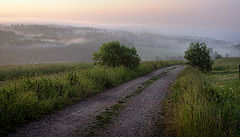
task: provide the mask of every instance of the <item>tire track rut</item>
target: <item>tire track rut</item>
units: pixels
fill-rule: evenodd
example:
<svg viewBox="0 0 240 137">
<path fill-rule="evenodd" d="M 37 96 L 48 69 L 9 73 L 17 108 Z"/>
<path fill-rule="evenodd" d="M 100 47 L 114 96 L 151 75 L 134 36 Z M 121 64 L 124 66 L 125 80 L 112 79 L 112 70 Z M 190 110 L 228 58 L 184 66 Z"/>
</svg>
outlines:
<svg viewBox="0 0 240 137">
<path fill-rule="evenodd" d="M 184 69 L 184 66 L 179 66 L 162 77 L 157 80 L 147 88 L 139 94 L 133 98 L 126 104 L 127 106 L 121 111 L 119 116 L 115 119 L 114 119 L 110 125 L 106 130 L 101 131 L 96 135 L 99 137 L 153 137 L 160 136 L 157 130 L 157 126 L 159 121 L 159 114 L 161 110 L 161 103 L 167 94 L 169 85 L 175 80 L 179 72 Z"/>
</svg>

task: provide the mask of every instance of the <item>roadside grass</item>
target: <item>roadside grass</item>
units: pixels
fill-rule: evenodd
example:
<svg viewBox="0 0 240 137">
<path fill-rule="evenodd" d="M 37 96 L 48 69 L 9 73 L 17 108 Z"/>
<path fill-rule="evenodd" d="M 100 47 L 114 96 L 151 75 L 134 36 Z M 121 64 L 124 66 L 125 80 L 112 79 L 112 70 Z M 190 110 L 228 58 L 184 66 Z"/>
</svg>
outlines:
<svg viewBox="0 0 240 137">
<path fill-rule="evenodd" d="M 101 67 L 97 66 L 84 69 L 75 69 L 69 72 L 65 72 L 58 75 L 58 74 L 48 76 L 42 75 L 31 77 L 19 77 L 19 79 L 10 80 L 1 87 L 0 88 L 0 136 L 7 134 L 9 132 L 13 131 L 21 124 L 29 122 L 55 110 L 65 107 L 67 105 L 72 104 L 85 98 L 98 93 L 106 89 L 111 87 L 116 86 L 122 83 L 151 72 L 157 69 L 173 65 L 180 64 L 184 63 L 181 61 L 160 61 L 156 62 L 144 62 L 137 68 L 132 70 L 127 68 L 121 67 L 111 68 L 105 67 Z"/>
<path fill-rule="evenodd" d="M 81 69 L 94 67 L 92 63 L 57 63 L 55 64 L 35 64 L 17 65 L 8 65 L 0 66 L 0 81 L 10 80 L 15 79 L 22 77 L 33 76 L 46 75 L 58 73 L 62 72 L 69 71 L 76 69 Z"/>
<path fill-rule="evenodd" d="M 184 70 L 179 76 L 171 88 L 171 92 L 166 99 L 163 104 L 163 111 L 161 125 L 162 130 L 162 134 L 166 136 L 187 137 L 235 137 L 240 136 L 240 83 L 238 77 L 238 72 L 236 69 L 240 63 L 240 58 L 226 58 L 216 60 L 213 67 L 213 71 L 209 74 L 204 74 L 196 69 L 189 67 Z"/>
</svg>

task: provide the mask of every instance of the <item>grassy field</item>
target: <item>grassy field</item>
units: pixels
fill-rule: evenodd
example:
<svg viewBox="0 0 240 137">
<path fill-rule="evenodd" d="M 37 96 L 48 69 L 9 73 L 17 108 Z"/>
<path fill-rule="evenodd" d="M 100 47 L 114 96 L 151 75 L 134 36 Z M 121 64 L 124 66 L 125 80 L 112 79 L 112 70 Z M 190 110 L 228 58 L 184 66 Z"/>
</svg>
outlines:
<svg viewBox="0 0 240 137">
<path fill-rule="evenodd" d="M 19 78 L 20 77 L 26 77 L 44 75 L 55 74 L 57 73 L 69 71 L 76 69 L 81 69 L 94 67 L 92 63 L 57 63 L 55 64 L 36 64 L 18 65 L 10 65 L 0 66 L 0 81 L 10 80 Z"/>
<path fill-rule="evenodd" d="M 164 109 L 161 128 L 165 136 L 190 137 L 235 137 L 240 136 L 240 83 L 238 77 L 238 67 L 240 64 L 240 58 L 224 58 L 215 61 L 212 72 L 208 74 L 204 74 L 197 70 L 193 68 L 189 67 L 183 71 L 173 85 L 171 89 L 172 91 L 164 103 L 163 107 Z"/>
<path fill-rule="evenodd" d="M 69 64 L 61 64 L 53 65 L 55 64 L 33 65 L 29 65 L 21 67 L 19 66 L 4 66 L 0 68 L 2 71 L 1 75 L 5 78 L 1 78 L 5 81 L 0 88 L 0 136 L 14 130 L 19 125 L 40 117 L 55 110 L 62 108 L 67 105 L 72 104 L 85 98 L 100 92 L 108 88 L 116 86 L 122 83 L 151 72 L 159 68 L 160 68 L 183 63 L 178 61 L 159 61 L 155 62 L 143 62 L 137 69 L 129 69 L 122 67 L 110 68 L 93 66 L 90 64 Z"/>
</svg>

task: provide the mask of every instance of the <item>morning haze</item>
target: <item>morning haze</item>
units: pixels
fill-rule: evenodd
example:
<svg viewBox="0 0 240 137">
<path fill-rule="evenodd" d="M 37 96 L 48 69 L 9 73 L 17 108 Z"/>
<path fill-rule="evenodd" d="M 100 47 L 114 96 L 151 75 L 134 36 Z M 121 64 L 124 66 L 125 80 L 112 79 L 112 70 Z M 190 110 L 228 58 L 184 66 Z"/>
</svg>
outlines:
<svg viewBox="0 0 240 137">
<path fill-rule="evenodd" d="M 0 136 L 19 137 L 134 137 L 240 137 L 240 20 L 239 16 L 240 10 L 240 0 L 0 0 Z"/>
<path fill-rule="evenodd" d="M 0 2 L 0 19 L 1 27 L 0 31 L 1 55 L 1 64 L 56 62 L 62 62 L 91 61 L 91 56 L 102 43 L 114 40 L 120 41 L 128 46 L 135 46 L 144 60 L 152 60 L 159 56 L 162 59 L 173 58 L 177 57 L 182 58 L 184 54 L 184 51 L 190 42 L 198 41 L 207 43 L 210 48 L 224 56 L 229 53 L 232 56 L 239 56 L 239 46 L 236 44 L 240 43 L 240 18 L 238 18 L 240 0 L 142 0 L 68 0 L 43 0 L 39 1 L 25 0 L 9 0 Z M 7 40 L 3 38 L 11 39 L 11 43 Z M 81 54 L 75 52 L 77 48 Z M 32 24 L 43 24 L 41 25 L 30 25 Z M 57 54 L 61 52 L 63 56 Z"/>
<path fill-rule="evenodd" d="M 144 26 L 145 31 L 150 28 L 157 27 L 159 31 L 165 31 L 165 28 L 171 28 L 169 33 L 174 33 L 174 29 L 179 33 L 210 36 L 223 39 L 225 35 L 227 40 L 239 42 L 239 37 L 230 34 L 239 34 L 240 22 L 240 18 L 238 17 L 240 1 L 238 0 L 163 0 L 90 0 L 43 0 L 39 1 L 23 0 L 9 0 L 0 2 L 0 22 L 23 22 L 46 23 L 50 22 L 67 23 L 76 23 L 87 22 L 91 25 L 104 23 L 109 25 L 118 24 L 124 25 L 135 24 Z M 191 30 L 197 31 L 193 33 Z"/>
</svg>

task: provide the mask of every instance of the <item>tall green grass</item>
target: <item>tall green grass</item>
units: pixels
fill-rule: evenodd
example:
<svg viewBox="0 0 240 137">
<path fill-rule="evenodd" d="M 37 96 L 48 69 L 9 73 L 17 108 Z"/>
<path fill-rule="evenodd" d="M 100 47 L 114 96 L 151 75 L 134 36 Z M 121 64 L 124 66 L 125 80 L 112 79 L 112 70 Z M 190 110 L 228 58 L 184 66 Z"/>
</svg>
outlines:
<svg viewBox="0 0 240 137">
<path fill-rule="evenodd" d="M 16 79 L 20 77 L 33 76 L 45 75 L 57 73 L 61 72 L 70 71 L 74 69 L 87 68 L 93 67 L 93 64 L 91 63 L 60 63 L 56 64 L 36 64 L 18 65 L 10 65 L 0 66 L 0 81 L 10 80 L 12 79 Z"/>
<path fill-rule="evenodd" d="M 219 59 L 215 61 L 213 65 L 213 69 L 211 73 L 208 76 L 212 79 L 216 81 L 224 81 L 233 80 L 237 78 L 238 76 L 240 61 L 240 58 L 221 58 L 223 59 Z"/>
<path fill-rule="evenodd" d="M 236 59 L 227 58 L 229 59 L 225 59 L 217 60 L 213 68 L 214 73 L 206 75 L 197 70 L 193 68 L 189 67 L 182 72 L 171 88 L 171 92 L 167 100 L 165 101 L 164 106 L 165 110 L 164 114 L 163 125 L 165 126 L 163 131 L 166 136 L 189 137 L 235 137 L 240 136 L 240 84 L 237 73 L 230 73 L 231 77 L 229 77 L 229 73 L 225 74 L 219 73 L 221 71 L 231 71 L 235 69 L 238 64 L 232 62 L 240 62 L 240 58 Z M 228 79 L 226 82 L 226 78 Z"/>
<path fill-rule="evenodd" d="M 225 71 L 230 70 L 234 70 L 238 69 L 238 67 L 240 64 L 240 58 L 236 58 L 238 57 L 234 58 L 223 58 L 215 60 L 214 64 L 213 65 L 213 71 L 222 71 L 220 70 Z"/>
<path fill-rule="evenodd" d="M 32 120 L 40 117 L 45 114 L 53 111 L 95 94 L 100 92 L 106 89 L 111 87 L 116 86 L 122 83 L 135 78 L 139 76 L 144 75 L 151 72 L 156 69 L 169 66 L 183 63 L 184 62 L 172 61 L 160 61 L 156 62 L 143 62 L 138 68 L 134 69 L 130 69 L 123 67 L 110 68 L 106 67 L 95 67 L 87 69 L 76 69 L 70 72 L 66 72 L 62 74 L 48 76 L 22 77 L 20 79 L 14 80 L 5 84 L 4 86 L 0 88 L 0 135 L 6 134 L 8 132 L 13 130 L 20 124 L 28 122 Z"/>
</svg>

